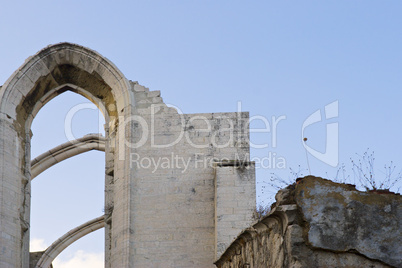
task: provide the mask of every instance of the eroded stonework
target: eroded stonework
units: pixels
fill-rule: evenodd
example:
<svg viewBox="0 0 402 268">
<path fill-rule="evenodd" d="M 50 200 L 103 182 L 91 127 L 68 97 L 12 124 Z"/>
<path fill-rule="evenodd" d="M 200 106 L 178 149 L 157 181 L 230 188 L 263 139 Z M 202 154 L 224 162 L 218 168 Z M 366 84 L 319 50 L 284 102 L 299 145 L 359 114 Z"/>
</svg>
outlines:
<svg viewBox="0 0 402 268">
<path fill-rule="evenodd" d="M 401 241 L 402 199 L 399 194 L 387 193 L 370 193 L 357 191 L 352 185 L 339 184 L 331 181 L 311 176 L 299 180 L 296 184 L 279 191 L 276 197 L 277 201 L 268 216 L 244 231 L 230 246 L 216 263 L 218 268 L 241 267 L 367 267 L 402 267 L 402 245 Z"/>
<path fill-rule="evenodd" d="M 370 259 L 379 261 L 397 267 L 402 266 L 402 230 L 400 225 L 402 221 L 402 199 L 400 195 L 362 192 L 355 190 L 353 186 L 341 184 L 310 178 L 302 179 L 300 187 L 296 187 L 295 199 L 303 214 L 304 219 L 309 227 L 306 234 L 308 241 L 312 247 L 337 252 L 355 252 Z"/>
</svg>

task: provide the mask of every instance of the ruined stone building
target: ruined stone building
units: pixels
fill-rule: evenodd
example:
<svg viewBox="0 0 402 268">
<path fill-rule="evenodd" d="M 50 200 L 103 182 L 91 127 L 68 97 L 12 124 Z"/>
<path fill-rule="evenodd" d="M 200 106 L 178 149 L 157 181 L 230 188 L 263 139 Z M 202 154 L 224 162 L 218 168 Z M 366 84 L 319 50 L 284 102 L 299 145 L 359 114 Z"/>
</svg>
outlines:
<svg viewBox="0 0 402 268">
<path fill-rule="evenodd" d="M 402 267 L 401 220 L 402 216 L 401 195 L 391 194 L 359 192 L 354 187 L 309 176 L 278 192 L 276 202 L 269 214 L 259 222 L 252 222 L 252 215 L 255 209 L 255 164 L 249 161 L 249 120 L 247 112 L 227 113 L 183 114 L 164 104 L 159 91 L 151 91 L 137 83 L 129 80 L 107 59 L 90 49 L 70 43 L 61 43 L 47 47 L 28 59 L 0 88 L 0 268 L 48 268 L 59 253 L 72 243 L 85 235 L 101 228 L 105 230 L 105 267 L 183 267 L 256 268 L 273 267 Z M 29 253 L 31 184 L 34 178 L 48 168 L 66 159 L 91 150 L 105 151 L 105 214 L 86 222 L 63 235 L 43 252 Z M 105 118 L 105 137 L 92 134 L 70 141 L 31 159 L 30 146 L 32 136 L 31 125 L 37 113 L 48 101 L 67 90 L 80 94 L 94 103 L 102 112 Z M 151 161 L 161 163 L 156 168 Z"/>
<path fill-rule="evenodd" d="M 32 254 L 31 267 L 49 267 L 56 256 L 70 244 L 85 235 L 100 228 L 105 229 L 105 267 L 214 267 L 213 263 L 240 231 L 251 223 L 251 216 L 255 206 L 255 176 L 253 163 L 249 162 L 249 150 L 248 113 L 181 114 L 164 104 L 159 91 L 150 91 L 136 82 L 129 81 L 110 61 L 93 50 L 71 43 L 61 43 L 47 47 L 28 59 L 5 83 L 0 91 L 0 268 L 29 267 L 30 202 L 32 179 L 43 171 L 65 159 L 90 150 L 105 151 L 105 214 L 79 226 L 56 241 L 43 253 Z M 31 124 L 37 113 L 49 100 L 68 90 L 82 95 L 99 107 L 105 118 L 105 137 L 90 135 L 63 144 L 33 159 L 30 154 Z M 156 169 L 145 163 L 151 159 L 157 159 L 164 165 Z"/>
</svg>

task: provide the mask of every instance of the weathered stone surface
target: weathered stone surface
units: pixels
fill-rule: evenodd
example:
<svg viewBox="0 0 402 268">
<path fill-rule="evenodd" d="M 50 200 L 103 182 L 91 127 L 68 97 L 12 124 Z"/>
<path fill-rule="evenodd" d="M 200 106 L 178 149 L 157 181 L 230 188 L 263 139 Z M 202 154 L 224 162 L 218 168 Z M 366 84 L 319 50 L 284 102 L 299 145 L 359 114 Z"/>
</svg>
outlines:
<svg viewBox="0 0 402 268">
<path fill-rule="evenodd" d="M 242 232 L 215 263 L 219 268 L 240 267 L 331 267 L 402 267 L 401 258 L 401 195 L 370 193 L 356 191 L 353 186 L 335 183 L 324 179 L 309 176 L 300 180 L 297 185 L 292 185 L 278 192 L 276 196 L 277 202 L 267 217 Z"/>
<path fill-rule="evenodd" d="M 303 214 L 304 219 L 309 227 L 307 231 L 308 241 L 311 246 L 328 250 L 345 252 L 355 251 L 371 259 L 375 259 L 394 266 L 402 266 L 402 230 L 400 226 L 402 219 L 402 199 L 400 195 L 371 193 L 357 191 L 351 186 L 334 183 L 330 181 L 309 176 L 303 179 L 296 189 L 295 199 Z"/>
<path fill-rule="evenodd" d="M 249 162 L 242 166 L 236 166 L 235 163 L 226 163 L 222 166 L 222 162 L 217 162 L 215 166 L 215 224 L 216 254 L 215 258 L 218 258 L 242 230 L 246 226 L 250 225 L 252 220 L 251 217 L 255 207 L 254 196 L 255 188 L 254 184 L 255 180 L 255 169 L 254 164 Z"/>
</svg>

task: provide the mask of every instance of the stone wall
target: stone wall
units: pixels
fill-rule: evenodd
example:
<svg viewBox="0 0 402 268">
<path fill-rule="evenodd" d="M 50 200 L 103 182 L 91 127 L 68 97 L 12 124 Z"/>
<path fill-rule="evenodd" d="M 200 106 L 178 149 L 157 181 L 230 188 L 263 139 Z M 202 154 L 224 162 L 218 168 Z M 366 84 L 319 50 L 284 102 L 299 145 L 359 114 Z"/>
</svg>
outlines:
<svg viewBox="0 0 402 268">
<path fill-rule="evenodd" d="M 135 235 L 132 244 L 135 253 L 132 259 L 134 267 L 212 267 L 219 251 L 227 247 L 241 230 L 252 223 L 251 218 L 255 205 L 255 174 L 253 163 L 249 163 L 249 152 L 248 113 L 227 113 L 179 114 L 175 109 L 167 107 L 163 102 L 159 91 L 152 91 L 132 81 L 135 94 L 137 115 L 144 121 L 134 124 L 136 136 L 134 142 L 140 142 L 144 135 L 149 135 L 145 143 L 133 150 L 129 160 L 134 185 L 131 214 Z M 148 131 L 143 127 L 148 126 Z M 236 165 L 240 161 L 242 165 Z"/>
<path fill-rule="evenodd" d="M 336 183 L 320 178 L 309 176 L 299 180 L 296 184 L 279 191 L 276 197 L 276 202 L 268 216 L 242 232 L 215 263 L 218 268 L 241 267 L 369 267 L 402 267 L 402 257 L 401 228 L 402 208 L 400 195 L 387 192 L 361 192 L 356 190 L 354 186 Z"/>
</svg>

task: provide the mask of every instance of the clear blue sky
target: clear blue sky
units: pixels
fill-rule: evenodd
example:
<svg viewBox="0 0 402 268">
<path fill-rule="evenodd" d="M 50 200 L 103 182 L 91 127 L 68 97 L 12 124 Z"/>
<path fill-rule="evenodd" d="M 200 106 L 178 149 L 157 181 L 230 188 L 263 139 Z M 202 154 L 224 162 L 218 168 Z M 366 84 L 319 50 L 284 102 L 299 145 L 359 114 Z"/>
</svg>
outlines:
<svg viewBox="0 0 402 268">
<path fill-rule="evenodd" d="M 72 42 L 94 49 L 112 61 L 126 77 L 154 90 L 161 90 L 165 102 L 176 105 L 185 113 L 222 112 L 236 111 L 238 101 L 242 101 L 242 110 L 250 112 L 250 116 L 261 115 L 271 120 L 272 116 L 287 116 L 278 124 L 276 148 L 272 147 L 272 133 L 252 134 L 252 141 L 258 144 L 269 142 L 269 148 L 252 150 L 252 157 L 263 157 L 274 154 L 286 160 L 286 168 L 257 169 L 257 182 L 270 179 L 272 172 L 285 179 L 289 177 L 289 167 L 307 169 L 307 163 L 301 135 L 302 125 L 309 115 L 335 101 L 339 103 L 339 117 L 327 121 L 339 124 L 339 163 L 345 163 L 347 171 L 353 177 L 349 159 L 369 148 L 375 152 L 377 173 L 380 177 L 383 166 L 392 160 L 397 166 L 397 173 L 402 169 L 402 145 L 401 141 L 402 95 L 402 1 L 154 1 L 0 1 L 0 85 L 28 58 L 47 45 L 65 41 Z M 103 154 L 96 151 L 68 161 L 47 171 L 33 182 L 32 205 L 32 236 L 49 244 L 73 227 L 102 214 L 103 184 Z M 62 121 L 69 107 L 86 100 L 73 94 L 67 94 L 57 98 L 46 106 L 34 122 L 33 157 L 65 141 Z M 308 145 L 321 152 L 325 151 L 326 121 L 309 126 L 305 133 L 308 138 Z M 77 136 L 97 131 L 98 126 L 87 123 L 96 121 L 97 113 L 89 110 L 73 120 Z M 309 155 L 311 172 L 315 175 L 333 177 L 337 170 Z M 102 251 L 102 234 L 86 240 L 70 251 L 70 258 L 78 248 L 94 253 Z M 270 198 L 268 192 L 262 193 L 258 186 L 259 203 Z M 261 120 L 251 123 L 252 128 L 262 127 Z M 82 185 L 80 190 L 69 196 L 77 185 Z M 62 206 L 57 212 L 52 209 L 53 205 Z M 39 218 L 44 215 L 48 217 L 45 222 Z"/>
</svg>

